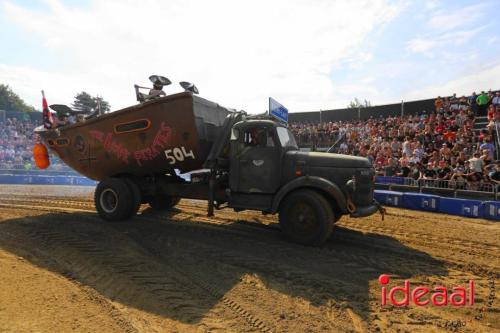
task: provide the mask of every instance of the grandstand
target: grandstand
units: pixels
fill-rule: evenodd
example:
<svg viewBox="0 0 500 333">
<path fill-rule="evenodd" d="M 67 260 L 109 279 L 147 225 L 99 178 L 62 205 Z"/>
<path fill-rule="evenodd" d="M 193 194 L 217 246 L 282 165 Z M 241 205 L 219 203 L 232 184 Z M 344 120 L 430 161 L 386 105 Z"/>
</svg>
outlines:
<svg viewBox="0 0 500 333">
<path fill-rule="evenodd" d="M 290 114 L 290 126 L 301 149 L 324 151 L 328 149 L 334 152 L 366 157 L 372 162 L 378 175 L 377 182 L 379 188 L 409 192 L 433 193 L 445 196 L 497 199 L 500 170 L 498 163 L 500 149 L 498 130 L 500 93 L 491 91 L 480 95 L 439 97 L 435 99 L 357 109 L 348 109 Z"/>
<path fill-rule="evenodd" d="M 51 165 L 45 170 L 38 170 L 35 165 L 33 160 L 32 151 L 33 146 L 39 139 L 34 132 L 34 128 L 41 124 L 41 114 L 33 112 L 28 113 L 0 111 L 0 184 L 35 184 L 68 185 L 95 185 L 95 182 L 81 176 L 63 163 L 58 157 L 52 154 L 50 156 Z"/>
<path fill-rule="evenodd" d="M 32 157 L 32 149 L 34 144 L 38 141 L 38 137 L 34 132 L 34 128 L 42 123 L 41 122 L 30 118 L 6 117 L 5 121 L 0 121 L 0 170 L 25 170 L 29 171 L 34 169 L 34 165 Z M 51 155 L 51 165 L 49 171 L 61 172 L 71 170 L 59 160 L 57 156 Z"/>
</svg>

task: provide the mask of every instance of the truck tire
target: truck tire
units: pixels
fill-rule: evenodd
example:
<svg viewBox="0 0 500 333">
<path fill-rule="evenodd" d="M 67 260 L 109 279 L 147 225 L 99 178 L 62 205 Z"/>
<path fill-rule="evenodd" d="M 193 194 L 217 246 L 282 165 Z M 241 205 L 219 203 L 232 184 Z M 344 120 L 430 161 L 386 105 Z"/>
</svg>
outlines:
<svg viewBox="0 0 500 333">
<path fill-rule="evenodd" d="M 324 243 L 331 235 L 335 218 L 332 208 L 328 201 L 322 195 L 315 191 L 303 189 L 295 191 L 286 196 L 280 207 L 279 214 L 279 220 L 280 226 L 285 235 L 292 241 L 305 245 L 318 246 Z"/>
<path fill-rule="evenodd" d="M 124 180 L 127 184 L 132 193 L 133 199 L 133 203 L 131 206 L 132 211 L 131 212 L 131 216 L 135 216 L 137 213 L 141 205 L 142 201 L 142 194 L 139 187 L 136 182 L 132 179 L 128 178 L 124 178 Z"/>
<path fill-rule="evenodd" d="M 131 189 L 125 180 L 118 178 L 109 178 L 102 181 L 97 185 L 94 196 L 95 206 L 100 217 L 108 221 L 122 221 L 131 217 L 134 203 L 135 203 L 134 196 Z"/>
<path fill-rule="evenodd" d="M 168 210 L 170 209 L 179 203 L 180 199 L 180 198 L 176 196 L 162 195 L 156 195 L 147 198 L 147 201 L 150 207 L 155 210 Z"/>
</svg>

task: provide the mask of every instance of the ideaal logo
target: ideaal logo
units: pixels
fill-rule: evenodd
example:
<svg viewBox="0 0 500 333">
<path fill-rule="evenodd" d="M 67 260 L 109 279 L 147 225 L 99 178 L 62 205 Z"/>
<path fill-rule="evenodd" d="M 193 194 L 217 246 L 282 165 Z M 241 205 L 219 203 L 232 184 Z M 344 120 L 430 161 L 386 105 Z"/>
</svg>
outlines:
<svg viewBox="0 0 500 333">
<path fill-rule="evenodd" d="M 430 304 L 433 306 L 446 306 L 450 304 L 453 306 L 470 306 L 474 305 L 474 281 L 469 279 L 468 287 L 460 286 L 453 287 L 449 291 L 446 287 L 438 285 L 431 288 L 424 286 L 418 286 L 411 289 L 410 281 L 405 280 L 403 286 L 396 286 L 389 289 L 385 287 L 390 281 L 390 277 L 385 274 L 379 276 L 379 282 L 382 286 L 381 295 L 382 306 L 386 306 L 388 301 L 395 306 L 408 306 L 411 302 L 418 306 L 426 306 Z M 394 299 L 396 294 L 403 295 L 402 299 L 398 300 Z"/>
</svg>

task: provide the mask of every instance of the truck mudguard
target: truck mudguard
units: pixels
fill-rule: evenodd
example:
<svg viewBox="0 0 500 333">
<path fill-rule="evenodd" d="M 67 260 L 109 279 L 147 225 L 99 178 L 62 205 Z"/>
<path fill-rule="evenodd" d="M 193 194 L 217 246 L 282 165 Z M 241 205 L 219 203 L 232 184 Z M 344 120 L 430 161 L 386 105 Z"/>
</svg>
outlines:
<svg viewBox="0 0 500 333">
<path fill-rule="evenodd" d="M 271 213 L 276 213 L 282 200 L 286 195 L 294 190 L 301 188 L 308 188 L 317 189 L 323 192 L 328 194 L 327 200 L 334 200 L 339 208 L 343 213 L 347 213 L 347 207 L 346 197 L 337 185 L 330 181 L 326 179 L 320 177 L 314 176 L 304 176 L 297 178 L 283 186 L 274 197 L 273 202 L 271 209 Z"/>
</svg>

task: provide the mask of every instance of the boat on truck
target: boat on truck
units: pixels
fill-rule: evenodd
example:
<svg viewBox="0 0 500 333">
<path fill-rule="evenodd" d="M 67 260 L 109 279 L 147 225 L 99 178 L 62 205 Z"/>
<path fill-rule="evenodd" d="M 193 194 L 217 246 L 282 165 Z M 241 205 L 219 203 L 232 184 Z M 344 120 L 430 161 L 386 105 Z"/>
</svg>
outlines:
<svg viewBox="0 0 500 333">
<path fill-rule="evenodd" d="M 291 132 L 284 123 L 268 115 L 253 115 L 227 108 L 198 96 L 192 91 L 187 91 L 143 101 L 139 104 L 116 111 L 95 116 L 83 121 L 51 129 L 40 127 L 36 129 L 44 144 L 69 166 L 81 174 L 98 182 L 94 198 L 96 209 L 101 218 L 108 221 L 125 221 L 137 213 L 141 204 L 147 203 L 155 210 L 169 209 L 175 206 L 181 198 L 208 200 L 208 215 L 213 215 L 215 209 L 253 210 L 268 214 L 279 214 L 279 224 L 285 235 L 292 241 L 308 245 L 319 245 L 326 241 L 332 232 L 334 223 L 344 215 L 355 217 L 367 217 L 381 209 L 373 197 L 375 172 L 367 158 L 328 153 L 300 151 Z M 178 175 L 189 173 L 189 179 Z"/>
</svg>

